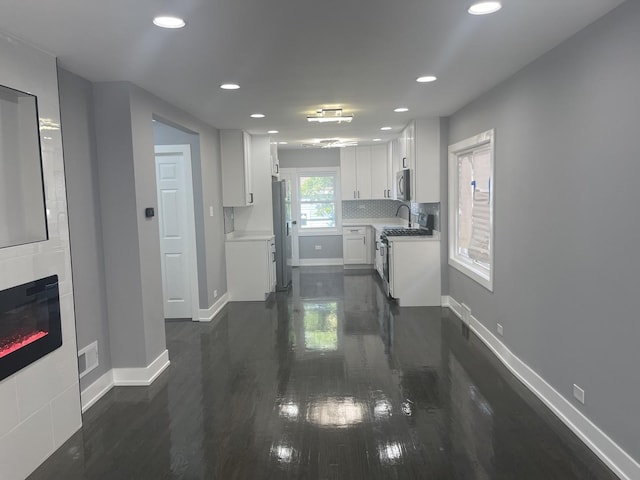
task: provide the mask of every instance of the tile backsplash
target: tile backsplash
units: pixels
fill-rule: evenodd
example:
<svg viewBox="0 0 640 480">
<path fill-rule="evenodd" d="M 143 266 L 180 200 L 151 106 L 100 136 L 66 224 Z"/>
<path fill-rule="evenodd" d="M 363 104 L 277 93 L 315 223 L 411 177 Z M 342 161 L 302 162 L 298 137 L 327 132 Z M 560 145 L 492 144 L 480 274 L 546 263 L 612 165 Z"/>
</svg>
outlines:
<svg viewBox="0 0 640 480">
<path fill-rule="evenodd" d="M 342 201 L 342 216 L 345 219 L 362 218 L 390 218 L 395 217 L 398 207 L 404 203 L 396 200 L 362 200 L 358 201 Z M 412 221 L 419 222 L 424 225 L 426 221 L 426 214 L 433 214 L 435 217 L 435 229 L 440 231 L 440 204 L 436 203 L 405 203 L 411 207 L 412 215 Z M 402 209 L 398 215 L 402 218 L 407 218 L 407 209 Z"/>
<path fill-rule="evenodd" d="M 389 218 L 394 217 L 397 209 L 401 205 L 401 201 L 391 200 L 358 200 L 354 201 L 342 201 L 342 214 L 343 218 Z"/>
<path fill-rule="evenodd" d="M 233 207 L 223 207 L 224 225 L 224 233 L 227 234 L 233 232 L 235 228 L 234 225 L 234 211 Z"/>
</svg>

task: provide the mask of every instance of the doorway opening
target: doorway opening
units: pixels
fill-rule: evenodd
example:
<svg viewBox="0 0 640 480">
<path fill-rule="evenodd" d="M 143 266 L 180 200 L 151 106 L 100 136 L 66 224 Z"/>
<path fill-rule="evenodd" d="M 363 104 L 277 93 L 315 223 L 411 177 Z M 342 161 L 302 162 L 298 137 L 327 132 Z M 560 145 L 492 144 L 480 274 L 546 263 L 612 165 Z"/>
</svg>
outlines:
<svg viewBox="0 0 640 480">
<path fill-rule="evenodd" d="M 158 206 L 158 220 L 160 243 L 164 315 L 165 319 L 189 319 L 199 322 L 199 286 L 196 235 L 196 218 L 194 193 L 194 174 L 192 165 L 199 165 L 199 137 L 196 133 L 188 132 L 154 118 L 153 124 L 155 149 L 156 183 Z"/>
</svg>

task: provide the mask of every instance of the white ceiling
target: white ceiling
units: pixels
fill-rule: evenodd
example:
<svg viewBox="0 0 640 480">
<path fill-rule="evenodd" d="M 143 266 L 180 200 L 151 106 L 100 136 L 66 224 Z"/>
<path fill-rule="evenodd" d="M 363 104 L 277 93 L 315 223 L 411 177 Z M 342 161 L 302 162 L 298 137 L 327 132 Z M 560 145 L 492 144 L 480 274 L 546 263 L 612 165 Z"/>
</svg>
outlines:
<svg viewBox="0 0 640 480">
<path fill-rule="evenodd" d="M 3 0 L 0 4 L 0 29 L 59 57 L 60 65 L 92 81 L 128 80 L 219 128 L 241 128 L 253 133 L 265 133 L 272 128 L 281 132 L 273 137 L 295 148 L 319 138 L 350 138 L 366 143 L 374 138 L 391 139 L 413 117 L 449 115 L 621 3 L 623 0 L 503 0 L 503 9 L 495 15 L 476 17 L 465 13 L 471 0 L 54 0 Z M 322 106 L 339 106 L 356 117 L 350 125 L 307 124 L 305 117 Z M 184 18 L 188 26 L 180 30 L 163 30 L 152 25 L 153 16 L 170 13 Z M 416 76 L 432 74 L 440 79 L 432 84 L 416 84 Z M 227 81 L 241 84 L 241 90 L 225 91 L 218 87 Z M 394 107 L 409 106 L 408 113 L 393 113 Z M 259 111 L 267 116 L 263 119 L 253 119 L 248 115 Z M 380 132 L 380 126 L 393 126 L 391 132 Z"/>
</svg>

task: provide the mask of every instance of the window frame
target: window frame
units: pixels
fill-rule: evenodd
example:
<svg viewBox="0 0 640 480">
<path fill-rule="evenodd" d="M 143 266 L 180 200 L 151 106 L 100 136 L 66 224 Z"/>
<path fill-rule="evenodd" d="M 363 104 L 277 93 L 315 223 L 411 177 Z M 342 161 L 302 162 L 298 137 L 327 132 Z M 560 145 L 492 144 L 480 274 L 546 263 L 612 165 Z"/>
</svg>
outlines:
<svg viewBox="0 0 640 480">
<path fill-rule="evenodd" d="M 494 219 L 495 199 L 495 129 L 491 129 L 461 141 L 449 146 L 448 151 L 449 157 L 448 161 L 449 215 L 449 243 L 448 264 L 452 267 L 466 275 L 493 293 L 495 268 L 495 224 Z M 459 159 L 466 154 L 489 147 L 491 159 L 490 171 L 491 187 L 489 193 L 490 243 L 488 269 L 480 262 L 458 253 L 458 238 L 459 182 Z"/>
<path fill-rule="evenodd" d="M 342 201 L 341 196 L 340 167 L 300 167 L 294 169 L 295 186 L 295 197 L 294 206 L 296 219 L 298 223 L 298 236 L 324 236 L 341 235 L 342 229 L 342 213 L 341 209 Z M 302 204 L 300 194 L 300 177 L 319 176 L 333 176 L 335 179 L 334 189 L 335 193 L 334 197 L 335 201 L 335 227 L 302 228 L 301 217 L 301 208 Z"/>
</svg>

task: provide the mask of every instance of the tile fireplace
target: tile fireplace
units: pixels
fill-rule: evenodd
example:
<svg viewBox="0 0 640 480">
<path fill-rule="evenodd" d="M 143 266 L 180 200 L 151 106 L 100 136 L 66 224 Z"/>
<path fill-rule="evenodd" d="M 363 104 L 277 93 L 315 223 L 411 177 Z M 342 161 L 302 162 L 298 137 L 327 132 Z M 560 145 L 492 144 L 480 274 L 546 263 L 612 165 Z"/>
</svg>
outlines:
<svg viewBox="0 0 640 480">
<path fill-rule="evenodd" d="M 0 381 L 46 355 L 62 345 L 62 339 L 58 282 L 57 274 L 0 291 Z"/>
</svg>

